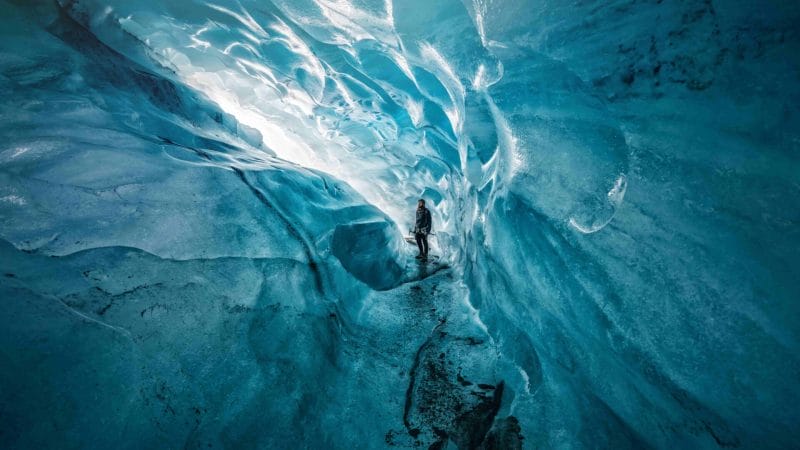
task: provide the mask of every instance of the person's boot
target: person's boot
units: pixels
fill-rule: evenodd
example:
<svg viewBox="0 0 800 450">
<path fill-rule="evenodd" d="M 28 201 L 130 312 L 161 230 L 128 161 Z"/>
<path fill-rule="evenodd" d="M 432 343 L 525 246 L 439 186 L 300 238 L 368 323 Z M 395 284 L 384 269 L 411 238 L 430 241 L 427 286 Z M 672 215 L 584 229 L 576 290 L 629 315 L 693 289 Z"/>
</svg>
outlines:
<svg viewBox="0 0 800 450">
<path fill-rule="evenodd" d="M 416 259 L 424 259 L 425 257 L 424 255 L 420 253 L 421 254 L 416 255 L 415 258 Z"/>
</svg>

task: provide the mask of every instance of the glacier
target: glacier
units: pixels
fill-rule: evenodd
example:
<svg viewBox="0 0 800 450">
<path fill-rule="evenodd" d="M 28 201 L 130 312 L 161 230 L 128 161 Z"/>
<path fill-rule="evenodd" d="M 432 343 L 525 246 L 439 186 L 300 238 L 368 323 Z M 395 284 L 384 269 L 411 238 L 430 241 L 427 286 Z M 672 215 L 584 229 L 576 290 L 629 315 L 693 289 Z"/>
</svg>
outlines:
<svg viewBox="0 0 800 450">
<path fill-rule="evenodd" d="M 0 130 L 0 448 L 420 448 L 441 449 L 598 448 L 794 448 L 800 419 L 800 268 L 800 4 L 793 2 L 710 1 L 340 0 L 0 0 Z M 433 214 L 432 262 L 419 264 L 406 241 L 417 198 L 425 198 Z"/>
</svg>

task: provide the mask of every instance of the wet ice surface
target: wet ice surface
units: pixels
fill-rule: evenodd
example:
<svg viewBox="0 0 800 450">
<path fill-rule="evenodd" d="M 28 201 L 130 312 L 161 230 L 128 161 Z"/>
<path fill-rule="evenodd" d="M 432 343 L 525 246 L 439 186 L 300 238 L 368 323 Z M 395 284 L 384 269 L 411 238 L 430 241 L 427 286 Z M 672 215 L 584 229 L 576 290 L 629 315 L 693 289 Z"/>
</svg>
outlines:
<svg viewBox="0 0 800 450">
<path fill-rule="evenodd" d="M 798 91 L 798 5 L 791 2 L 656 2 L 384 1 L 14 1 L 0 0 L 0 309 L 0 446 L 15 448 L 232 448 L 373 448 L 377 447 L 488 448 L 791 448 L 800 414 L 796 377 L 800 354 L 798 293 Z M 436 264 L 420 266 L 413 258 L 416 249 L 404 242 L 418 197 L 428 199 L 434 218 Z"/>
<path fill-rule="evenodd" d="M 489 336 L 476 323 L 473 310 L 464 302 L 466 291 L 454 280 L 451 271 L 442 271 L 420 282 L 413 282 L 391 291 L 371 294 L 355 317 L 357 325 L 352 331 L 359 338 L 346 344 L 346 351 L 357 364 L 346 368 L 338 384 L 350 393 L 341 410 L 366 415 L 377 421 L 374 426 L 354 433 L 352 445 L 369 447 L 385 444 L 402 448 L 446 444 L 448 439 L 461 448 L 475 447 L 485 440 L 500 407 L 496 361 L 498 356 Z M 381 430 L 383 442 L 375 441 L 376 430 Z"/>
<path fill-rule="evenodd" d="M 465 302 L 466 291 L 447 269 L 388 291 L 369 293 L 358 311 L 341 311 L 314 294 L 314 280 L 299 262 L 286 259 L 219 258 L 179 261 L 160 258 L 135 249 L 116 247 L 84 251 L 65 257 L 47 257 L 24 252 L 2 245 L 2 296 L 15 301 L 1 303 L 4 340 L 25 351 L 8 355 L 5 368 L 29 370 L 27 379 L 14 378 L 4 381 L 7 401 L 25 403 L 25 409 L 6 419 L 2 438 L 21 448 L 49 447 L 52 434 L 64 429 L 103 425 L 103 432 L 69 435 L 69 446 L 139 448 L 147 446 L 310 448 L 353 448 L 442 446 L 449 441 L 462 448 L 473 448 L 484 442 L 520 442 L 514 418 L 503 419 L 511 425 L 490 430 L 502 405 L 502 380 L 498 378 L 497 349 L 475 318 L 475 311 Z"/>
</svg>

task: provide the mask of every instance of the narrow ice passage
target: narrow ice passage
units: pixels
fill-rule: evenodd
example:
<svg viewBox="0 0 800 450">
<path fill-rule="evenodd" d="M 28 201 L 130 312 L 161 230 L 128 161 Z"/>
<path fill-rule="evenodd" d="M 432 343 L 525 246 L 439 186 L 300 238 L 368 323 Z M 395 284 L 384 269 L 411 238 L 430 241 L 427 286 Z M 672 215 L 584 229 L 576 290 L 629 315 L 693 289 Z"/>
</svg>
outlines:
<svg viewBox="0 0 800 450">
<path fill-rule="evenodd" d="M 800 284 L 800 111 L 800 3 L 692 0 L 682 2 L 465 0 L 0 0 L 0 448 L 371 448 L 488 449 L 793 448 L 800 415 Z M 432 261 L 420 265 L 406 240 L 419 198 L 425 199 L 433 217 Z"/>
</svg>

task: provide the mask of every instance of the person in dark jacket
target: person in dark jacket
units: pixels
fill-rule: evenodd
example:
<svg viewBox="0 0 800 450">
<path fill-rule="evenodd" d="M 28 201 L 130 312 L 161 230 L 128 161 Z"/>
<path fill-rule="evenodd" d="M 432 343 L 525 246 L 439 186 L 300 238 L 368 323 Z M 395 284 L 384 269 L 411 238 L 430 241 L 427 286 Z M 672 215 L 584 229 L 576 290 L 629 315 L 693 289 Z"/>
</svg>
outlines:
<svg viewBox="0 0 800 450">
<path fill-rule="evenodd" d="M 418 202 L 418 206 L 416 212 L 416 216 L 414 232 L 417 245 L 419 249 L 419 254 L 415 257 L 418 259 L 426 259 L 428 254 L 428 246 L 427 235 L 430 233 L 432 224 L 430 211 L 425 206 L 425 201 L 421 198 Z"/>
</svg>

